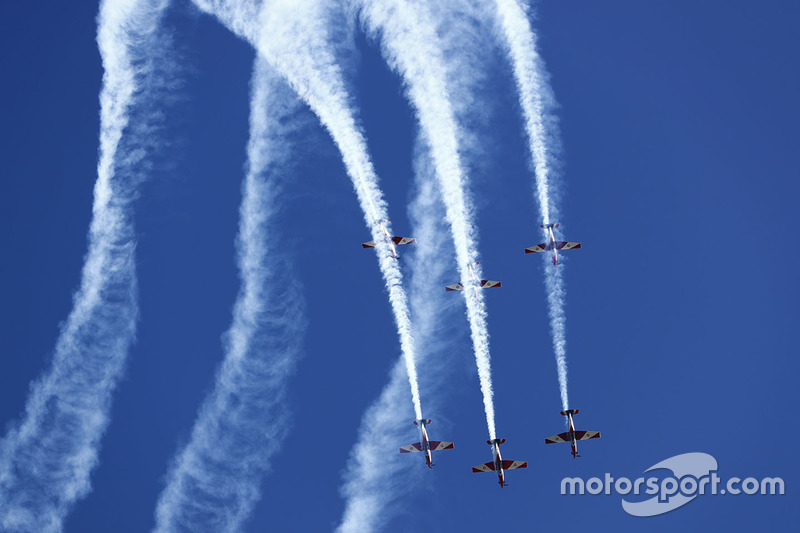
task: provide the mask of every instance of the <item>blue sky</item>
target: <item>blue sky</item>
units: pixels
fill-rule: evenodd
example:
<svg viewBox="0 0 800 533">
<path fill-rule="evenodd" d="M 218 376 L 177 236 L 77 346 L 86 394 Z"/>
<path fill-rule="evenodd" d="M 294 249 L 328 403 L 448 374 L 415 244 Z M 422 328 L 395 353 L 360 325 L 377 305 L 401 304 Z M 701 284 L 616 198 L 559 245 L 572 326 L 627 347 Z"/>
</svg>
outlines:
<svg viewBox="0 0 800 533">
<path fill-rule="evenodd" d="M 484 274 L 504 285 L 486 295 L 498 429 L 506 458 L 528 460 L 528 470 L 508 473 L 509 487 L 501 491 L 490 474 L 472 474 L 469 467 L 490 459 L 478 381 L 462 303 L 445 308 L 437 332 L 442 359 L 420 363 L 422 399 L 432 438 L 456 441 L 456 450 L 440 453 L 431 472 L 420 457 L 410 456 L 386 531 L 507 529 L 518 532 L 562 526 L 567 521 L 618 530 L 751 529 L 790 524 L 799 464 L 791 449 L 796 430 L 798 289 L 791 229 L 798 227 L 798 74 L 794 3 L 699 2 L 539 2 L 534 26 L 557 100 L 564 154 L 562 215 L 566 237 L 584 244 L 565 261 L 569 386 L 578 428 L 602 431 L 603 439 L 582 443 L 580 460 L 572 460 L 567 446 L 545 446 L 543 439 L 563 428 L 542 276 L 545 263 L 522 252 L 541 236 L 521 116 L 509 65 L 497 49 L 474 110 L 487 118 L 476 149 L 467 154 Z M 212 387 L 238 288 L 235 246 L 248 125 L 253 50 L 213 19 L 177 1 L 168 16 L 183 80 L 166 112 L 162 154 L 135 207 L 140 319 L 124 377 L 117 387 L 90 494 L 66 517 L 65 531 L 141 531 L 153 528 L 155 507 L 173 456 L 189 439 L 199 406 Z M 103 72 L 95 42 L 97 5 L 66 6 L 29 2 L 0 6 L 4 180 L 0 180 L 1 312 L 0 417 L 6 425 L 22 418 L 31 382 L 48 369 L 60 327 L 70 311 L 83 264 L 96 174 L 99 94 Z M 307 322 L 302 358 L 286 386 L 285 411 L 292 425 L 261 486 L 262 496 L 244 530 L 326 531 L 339 524 L 345 505 L 339 492 L 364 411 L 377 399 L 401 350 L 373 253 L 359 247 L 369 236 L 338 151 L 309 109 L 296 115 L 302 126 L 279 215 L 280 243 L 303 290 Z M 635 476 L 667 457 L 697 450 L 717 458 L 720 477 L 781 476 L 788 486 L 786 496 L 707 496 L 664 516 L 638 519 L 623 513 L 619 496 L 561 496 L 558 489 L 562 476 Z M 415 194 L 413 157 L 418 129 L 398 77 L 388 70 L 376 43 L 358 34 L 359 62 L 347 73 L 396 232 L 410 233 L 408 206 Z M 396 447 L 416 441 L 409 400 L 407 436 Z M 415 250 L 402 250 L 401 268 L 408 268 Z"/>
</svg>

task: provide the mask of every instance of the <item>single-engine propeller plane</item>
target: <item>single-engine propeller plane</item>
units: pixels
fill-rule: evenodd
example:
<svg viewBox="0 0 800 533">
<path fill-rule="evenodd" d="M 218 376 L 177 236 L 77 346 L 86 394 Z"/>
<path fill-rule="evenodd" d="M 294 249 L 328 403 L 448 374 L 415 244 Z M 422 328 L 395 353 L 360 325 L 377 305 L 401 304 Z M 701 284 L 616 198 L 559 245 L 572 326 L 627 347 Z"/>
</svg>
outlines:
<svg viewBox="0 0 800 533">
<path fill-rule="evenodd" d="M 396 261 L 399 257 L 396 250 L 396 245 L 416 244 L 415 238 L 392 236 L 386 227 L 386 223 L 391 221 L 386 219 L 385 223 L 381 223 L 381 227 L 385 237 L 386 241 L 390 246 L 393 257 Z M 375 241 L 369 241 L 361 244 L 363 248 L 374 248 L 376 244 Z"/>
<path fill-rule="evenodd" d="M 553 228 L 559 227 L 559 223 L 552 223 L 550 224 L 541 225 L 540 227 L 549 231 L 550 239 L 549 243 L 542 243 L 525 249 L 525 253 L 538 253 L 553 250 L 553 265 L 558 265 L 558 259 L 557 250 L 568 250 L 581 248 L 581 243 L 562 241 L 556 241 L 554 235 Z"/>
<path fill-rule="evenodd" d="M 431 469 L 434 465 L 432 462 L 432 451 L 436 451 L 450 449 L 454 449 L 454 443 L 441 441 L 430 441 L 425 427 L 432 422 L 430 419 L 413 420 L 414 424 L 419 426 L 421 435 L 421 441 L 407 446 L 400 447 L 400 453 L 420 452 L 424 452 L 427 465 Z"/>
<path fill-rule="evenodd" d="M 573 416 L 579 413 L 579 409 L 571 410 L 562 411 L 560 414 L 568 417 L 569 431 L 561 433 L 545 439 L 546 444 L 555 443 L 570 442 L 571 444 L 573 458 L 579 457 L 577 450 L 577 441 L 597 438 L 601 437 L 600 432 L 594 431 L 576 431 L 574 425 Z"/>
<path fill-rule="evenodd" d="M 494 461 L 478 465 L 472 468 L 473 473 L 494 471 L 497 472 L 501 488 L 505 487 L 505 482 L 504 471 L 512 469 L 525 468 L 528 466 L 526 461 L 503 460 L 500 453 L 499 446 L 505 442 L 505 439 L 493 439 L 486 442 L 492 446 Z"/>
<path fill-rule="evenodd" d="M 478 281 L 471 264 L 469 268 L 472 281 L 472 286 L 474 287 L 476 298 L 477 296 L 477 288 L 487 288 L 502 287 L 501 281 L 483 280 Z M 446 291 L 462 291 L 465 287 L 460 283 L 450 285 L 446 286 Z"/>
</svg>

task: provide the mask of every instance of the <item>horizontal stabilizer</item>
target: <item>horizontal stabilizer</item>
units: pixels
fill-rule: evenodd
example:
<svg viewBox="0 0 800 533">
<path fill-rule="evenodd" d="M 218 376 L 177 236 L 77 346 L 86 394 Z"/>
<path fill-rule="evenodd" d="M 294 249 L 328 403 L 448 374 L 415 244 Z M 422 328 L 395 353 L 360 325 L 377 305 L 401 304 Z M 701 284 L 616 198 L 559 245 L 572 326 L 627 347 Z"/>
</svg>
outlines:
<svg viewBox="0 0 800 533">
<path fill-rule="evenodd" d="M 405 446 L 400 447 L 400 453 L 420 452 L 422 451 L 422 447 L 421 443 L 418 442 L 413 444 Z"/>
<path fill-rule="evenodd" d="M 527 461 L 521 461 L 503 460 L 503 469 L 506 470 L 522 468 L 527 468 Z"/>
<path fill-rule="evenodd" d="M 493 462 L 489 462 L 479 465 L 478 465 L 472 468 L 473 473 L 494 471 L 495 470 L 495 466 Z"/>
<path fill-rule="evenodd" d="M 568 432 L 564 432 L 545 439 L 546 444 L 554 443 L 558 443 L 567 442 L 571 440 Z"/>
<path fill-rule="evenodd" d="M 436 451 L 450 449 L 454 449 L 454 443 L 450 442 L 440 441 L 429 441 L 430 447 L 432 451 Z"/>
</svg>

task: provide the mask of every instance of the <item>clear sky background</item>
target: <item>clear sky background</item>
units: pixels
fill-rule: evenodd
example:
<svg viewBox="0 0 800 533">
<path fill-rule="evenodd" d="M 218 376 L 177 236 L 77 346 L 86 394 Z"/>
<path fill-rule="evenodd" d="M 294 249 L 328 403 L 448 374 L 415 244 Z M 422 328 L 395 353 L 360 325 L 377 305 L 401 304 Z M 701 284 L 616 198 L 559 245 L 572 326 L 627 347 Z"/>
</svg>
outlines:
<svg viewBox="0 0 800 533">
<path fill-rule="evenodd" d="M 798 231 L 800 84 L 796 2 L 705 1 L 537 2 L 534 25 L 558 102 L 564 149 L 562 220 L 566 238 L 584 243 L 565 260 L 570 397 L 578 429 L 601 430 L 603 437 L 580 445 L 583 458 L 572 460 L 567 445 L 545 446 L 543 438 L 563 430 L 540 260 L 522 251 L 541 240 L 516 90 L 503 54 L 485 67 L 490 79 L 479 103 L 489 118 L 471 174 L 484 274 L 504 284 L 487 294 L 498 432 L 506 459 L 528 460 L 529 469 L 508 473 L 504 491 L 490 474 L 471 474 L 470 466 L 490 460 L 482 403 L 461 300 L 437 335 L 447 343 L 447 368 L 424 380 L 421 394 L 434 439 L 455 441 L 456 449 L 438 454 L 430 472 L 421 457 L 405 455 L 413 482 L 397 492 L 400 513 L 389 520 L 387 531 L 544 530 L 567 526 L 636 531 L 754 530 L 794 523 L 800 467 L 794 448 L 798 431 Z M 234 249 L 246 146 L 253 51 L 212 18 L 177 0 L 169 17 L 184 70 L 177 103 L 169 108 L 165 162 L 153 174 L 136 205 L 140 321 L 124 378 L 117 389 L 90 495 L 75 506 L 65 531 L 147 531 L 172 456 L 188 440 L 198 407 L 211 388 L 238 287 Z M 102 72 L 96 41 L 96 4 L 35 1 L 0 5 L 0 116 L 3 171 L 0 188 L 0 418 L 4 425 L 22 417 L 30 383 L 48 368 L 61 322 L 68 316 L 80 277 L 96 172 L 99 94 Z M 338 524 L 345 506 L 338 490 L 363 414 L 379 394 L 400 351 L 374 254 L 359 245 L 369 237 L 337 149 L 309 111 L 305 111 L 306 127 L 281 216 L 286 252 L 303 287 L 308 319 L 304 356 L 287 386 L 291 433 L 275 458 L 246 531 L 328 531 Z M 697 451 L 715 456 L 721 478 L 781 476 L 788 487 L 786 496 L 705 496 L 663 517 L 633 518 L 622 510 L 619 496 L 561 496 L 562 476 L 639 477 L 646 468 L 673 455 Z M 415 192 L 412 160 L 417 127 L 397 76 L 388 70 L 375 43 L 359 34 L 360 61 L 349 78 L 397 234 L 409 234 L 407 206 Z M 407 437 L 399 446 L 418 440 L 409 401 Z"/>
</svg>

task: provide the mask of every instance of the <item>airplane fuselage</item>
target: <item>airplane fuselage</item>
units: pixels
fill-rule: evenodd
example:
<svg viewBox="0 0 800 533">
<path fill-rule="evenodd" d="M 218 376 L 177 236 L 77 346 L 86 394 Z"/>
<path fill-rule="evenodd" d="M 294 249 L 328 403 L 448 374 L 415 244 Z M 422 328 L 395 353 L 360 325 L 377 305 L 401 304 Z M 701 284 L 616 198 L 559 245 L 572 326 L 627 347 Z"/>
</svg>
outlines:
<svg viewBox="0 0 800 533">
<path fill-rule="evenodd" d="M 576 458 L 578 456 L 577 451 L 577 444 L 576 431 L 574 425 L 573 416 L 573 412 L 567 411 L 568 422 L 569 426 L 569 430 L 568 432 L 571 444 L 572 452 L 573 457 Z"/>
<path fill-rule="evenodd" d="M 381 224 L 381 227 L 386 237 L 386 241 L 389 246 L 391 250 L 392 256 L 396 261 L 398 258 L 396 247 L 393 241 L 391 233 L 387 229 L 385 225 Z"/>
<path fill-rule="evenodd" d="M 429 439 L 426 428 L 426 424 L 424 420 L 420 421 L 421 440 L 424 454 L 425 454 L 426 462 L 428 467 L 432 468 L 433 465 L 432 460 L 432 452 Z"/>
<path fill-rule="evenodd" d="M 469 265 L 469 268 L 472 282 L 473 286 L 474 296 L 477 300 L 479 296 L 478 293 L 479 284 L 480 285 L 474 273 L 474 271 L 472 265 Z"/>
<path fill-rule="evenodd" d="M 546 225 L 549 232 L 550 238 L 550 242 L 549 247 L 553 252 L 553 265 L 557 265 L 558 261 L 557 248 L 553 230 L 554 224 Z"/>
<path fill-rule="evenodd" d="M 503 462 L 500 451 L 498 442 L 495 442 L 491 445 L 493 446 L 494 458 L 495 469 L 498 475 L 499 481 L 501 488 L 505 485 L 504 477 Z"/>
</svg>

